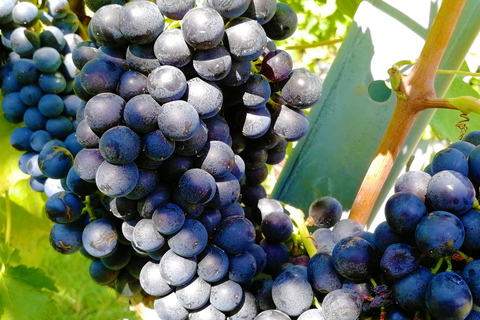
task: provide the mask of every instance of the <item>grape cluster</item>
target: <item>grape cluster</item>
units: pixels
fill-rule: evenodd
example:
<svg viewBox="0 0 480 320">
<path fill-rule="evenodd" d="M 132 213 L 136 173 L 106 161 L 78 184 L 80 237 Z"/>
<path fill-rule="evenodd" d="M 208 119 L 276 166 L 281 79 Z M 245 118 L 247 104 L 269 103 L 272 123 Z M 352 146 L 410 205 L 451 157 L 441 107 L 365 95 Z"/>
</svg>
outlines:
<svg viewBox="0 0 480 320">
<path fill-rule="evenodd" d="M 72 58 L 72 52 L 77 43 L 83 41 L 81 37 L 74 33 L 78 28 L 76 15 L 71 11 L 67 1 L 55 0 L 45 2 L 43 7 L 39 9 L 33 3 L 2 0 L 0 4 L 1 11 L 0 16 L 1 42 L 8 49 L 5 64 L 1 69 L 1 88 L 3 96 L 2 109 L 7 120 L 13 123 L 22 123 L 26 126 L 20 126 L 10 134 L 10 143 L 14 148 L 25 153 L 19 158 L 19 167 L 25 173 L 30 175 L 30 186 L 37 191 L 45 191 L 49 197 L 62 189 L 60 178 L 65 178 L 73 162 L 73 158 L 78 151 L 83 148 L 77 141 L 75 134 L 77 110 L 86 103 L 73 94 L 73 81 L 76 70 Z M 43 25 L 43 30 L 37 32 L 35 28 Z"/>
<path fill-rule="evenodd" d="M 309 259 L 303 281 L 307 279 L 322 305 L 324 319 L 354 320 L 360 316 L 393 319 L 480 319 L 480 285 L 480 213 L 478 206 L 478 197 L 480 158 L 480 130 L 466 134 L 462 141 L 455 142 L 437 153 L 424 171 L 410 171 L 401 175 L 395 183 L 395 192 L 387 201 L 385 207 L 385 221 L 379 224 L 373 232 L 367 232 L 355 221 L 348 219 L 340 220 L 342 209 L 337 200 L 328 196 L 317 199 L 310 207 L 307 222 L 318 227 L 313 234 L 318 252 Z M 289 315 L 291 309 L 283 311 Z"/>
<path fill-rule="evenodd" d="M 289 38 L 297 28 L 297 16 L 291 7 L 273 0 L 206 1 L 198 6 L 192 1 L 159 0 L 156 4 L 149 1 L 134 1 L 123 4 L 86 1 L 95 13 L 88 27 L 89 40 L 81 41 L 71 32 L 72 46 L 61 47 L 69 14 L 60 18 L 61 3 L 47 3 L 47 9 L 36 15 L 47 27 L 38 35 L 26 25 L 20 34 L 34 34 L 18 41 L 12 31 L 9 62 L 2 70 L 4 99 L 1 105 L 8 120 L 27 124 L 12 133 L 12 146 L 25 152 L 18 163 L 31 175 L 32 187 L 49 195 L 44 211 L 54 223 L 49 239 L 54 249 L 65 254 L 80 252 L 92 260 L 89 272 L 94 282 L 112 287 L 124 297 L 141 296 L 152 305 L 161 319 L 252 319 L 257 317 L 261 282 L 252 281 L 256 276 L 278 272 L 278 265 L 288 261 L 289 249 L 284 242 L 292 235 L 293 223 L 278 202 L 268 199 L 262 183 L 268 176 L 268 165 L 280 163 L 285 157 L 288 144 L 305 136 L 310 125 L 303 110 L 314 105 L 321 95 L 322 84 L 318 76 L 306 69 L 294 69 L 292 57 L 285 51 L 277 49 L 274 41 Z M 61 127 L 52 132 L 48 123 L 60 118 L 68 120 L 69 128 Z M 46 191 L 48 178 L 57 183 L 55 192 Z M 71 138 L 74 147 L 67 145 Z"/>
</svg>

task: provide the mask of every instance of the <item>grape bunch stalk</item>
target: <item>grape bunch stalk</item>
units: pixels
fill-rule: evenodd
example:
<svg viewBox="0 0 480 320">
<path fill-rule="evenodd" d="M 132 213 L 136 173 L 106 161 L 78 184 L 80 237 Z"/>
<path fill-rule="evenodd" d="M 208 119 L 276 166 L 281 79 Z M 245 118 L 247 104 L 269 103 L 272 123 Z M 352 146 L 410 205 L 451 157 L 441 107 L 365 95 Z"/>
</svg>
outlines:
<svg viewBox="0 0 480 320">
<path fill-rule="evenodd" d="M 1 23 L 3 45 L 11 51 L 2 70 L 3 111 L 8 121 L 25 124 L 11 133 L 11 146 L 26 153 L 19 158 L 19 167 L 30 176 L 31 188 L 47 193 L 46 214 L 54 223 L 50 236 L 51 247 L 64 254 L 72 254 L 78 251 L 91 260 L 89 274 L 95 283 L 112 287 L 122 296 L 139 298 L 155 310 L 160 319 L 262 319 L 261 312 L 275 307 L 258 308 L 262 281 L 253 280 L 279 272 L 278 267 L 289 259 L 288 240 L 292 244 L 293 223 L 279 203 L 268 199 L 262 183 L 268 176 L 268 165 L 280 163 L 285 157 L 288 145 L 306 135 L 310 124 L 303 109 L 311 108 L 320 97 L 322 89 L 320 78 L 311 71 L 294 68 L 292 58 L 287 52 L 276 48 L 275 41 L 287 39 L 297 29 L 297 15 L 291 7 L 275 0 L 206 1 L 199 6 L 193 1 L 133 1 L 125 3 L 85 2 L 94 14 L 88 26 L 89 40 L 82 40 L 75 32 L 78 26 L 66 1 L 50 1 L 40 7 L 10 0 L 2 0 Z M 314 296 L 306 291 L 305 301 L 288 314 L 298 316 L 308 310 Z"/>
</svg>

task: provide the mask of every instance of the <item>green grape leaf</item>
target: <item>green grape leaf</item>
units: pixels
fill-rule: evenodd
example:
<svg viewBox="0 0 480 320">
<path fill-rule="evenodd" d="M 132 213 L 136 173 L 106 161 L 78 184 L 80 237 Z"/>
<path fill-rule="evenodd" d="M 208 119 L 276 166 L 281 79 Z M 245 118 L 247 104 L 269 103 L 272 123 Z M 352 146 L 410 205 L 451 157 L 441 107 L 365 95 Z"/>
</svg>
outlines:
<svg viewBox="0 0 480 320">
<path fill-rule="evenodd" d="M 4 243 L 0 243 L 0 265 L 4 265 L 8 263 L 9 262 L 12 255 L 15 250 L 15 248 L 14 248 L 9 245 Z"/>
<path fill-rule="evenodd" d="M 345 15 L 353 19 L 355 13 L 361 1 L 362 0 L 336 0 L 336 4 L 338 9 Z"/>
<path fill-rule="evenodd" d="M 460 129 L 454 125 L 465 118 L 460 117 L 460 111 L 445 109 L 437 109 L 430 123 L 433 132 L 439 140 L 447 139 L 453 142 L 458 141 L 461 133 Z M 453 81 L 446 94 L 445 93 L 445 98 L 453 98 L 461 96 L 471 96 L 476 98 L 480 98 L 480 95 L 468 84 L 463 81 L 461 76 L 457 76 Z M 468 131 L 477 130 L 480 128 L 480 114 L 468 113 L 469 122 L 465 122 L 469 129 Z"/>
<path fill-rule="evenodd" d="M 51 250 L 48 240 L 48 236 L 51 228 L 52 222 L 45 216 L 44 205 L 45 205 L 44 194 L 32 190 L 29 186 L 28 179 L 22 179 L 10 188 L 8 193 L 0 194 L 0 229 L 4 234 L 8 225 L 3 222 L 8 222 L 11 231 L 8 241 L 14 248 L 18 249 L 18 253 L 22 264 L 31 265 L 37 265 L 44 255 L 45 250 Z"/>
<path fill-rule="evenodd" d="M 15 128 L 20 127 L 20 125 L 11 123 L 7 121 L 1 108 L 3 98 L 0 94 L 0 150 L 2 150 L 2 164 L 0 167 L 0 194 L 2 194 L 18 181 L 29 176 L 20 171 L 18 167 L 18 160 L 22 153 L 11 146 L 9 137 L 11 133 Z"/>
<path fill-rule="evenodd" d="M 53 295 L 52 291 L 58 292 L 53 280 L 45 274 L 43 270 L 22 265 L 12 267 L 6 267 L 0 274 L 0 314 L 2 314 L 2 319 L 7 320 L 49 319 L 51 315 L 55 313 L 55 309 L 52 299 Z"/>
</svg>

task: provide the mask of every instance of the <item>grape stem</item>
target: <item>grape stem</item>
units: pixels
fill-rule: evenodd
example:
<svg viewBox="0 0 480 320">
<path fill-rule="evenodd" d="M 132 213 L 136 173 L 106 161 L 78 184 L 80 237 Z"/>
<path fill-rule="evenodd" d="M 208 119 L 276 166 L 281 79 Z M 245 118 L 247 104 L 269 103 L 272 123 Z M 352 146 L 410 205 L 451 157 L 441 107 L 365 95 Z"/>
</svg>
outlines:
<svg viewBox="0 0 480 320">
<path fill-rule="evenodd" d="M 463 252 L 459 250 L 457 250 L 456 249 L 455 254 L 457 254 L 463 258 L 464 261 L 465 259 L 466 264 L 468 264 L 473 261 L 475 260 L 475 259 L 467 255 Z"/>
<path fill-rule="evenodd" d="M 443 257 L 441 258 L 439 258 L 436 265 L 433 269 L 431 269 L 432 274 L 437 274 L 441 267 L 443 263 L 444 259 Z"/>
<path fill-rule="evenodd" d="M 313 305 L 318 309 L 322 309 L 321 303 L 320 302 L 317 297 L 314 296 L 313 301 Z"/>
<path fill-rule="evenodd" d="M 447 263 L 447 267 L 446 272 L 453 272 L 453 266 L 451 261 L 451 257 L 449 256 L 444 258 Z"/>
<path fill-rule="evenodd" d="M 289 213 L 290 217 L 297 227 L 299 231 L 302 242 L 310 258 L 318 252 L 313 242 L 310 238 L 311 237 L 306 226 L 305 222 L 304 213 L 300 210 L 289 205 L 286 205 L 285 208 Z"/>
<path fill-rule="evenodd" d="M 386 180 L 415 120 L 421 111 L 431 108 L 457 109 L 448 99 L 435 99 L 434 80 L 437 70 L 466 1 L 467 0 L 444 0 L 426 40 L 420 56 L 413 67 L 411 72 L 406 76 L 401 78 L 398 87 L 397 95 L 405 98 L 398 99 L 390 122 L 373 160 L 361 185 L 351 209 L 349 218 L 357 221 L 364 227 L 367 223 L 370 215 Z"/>
</svg>

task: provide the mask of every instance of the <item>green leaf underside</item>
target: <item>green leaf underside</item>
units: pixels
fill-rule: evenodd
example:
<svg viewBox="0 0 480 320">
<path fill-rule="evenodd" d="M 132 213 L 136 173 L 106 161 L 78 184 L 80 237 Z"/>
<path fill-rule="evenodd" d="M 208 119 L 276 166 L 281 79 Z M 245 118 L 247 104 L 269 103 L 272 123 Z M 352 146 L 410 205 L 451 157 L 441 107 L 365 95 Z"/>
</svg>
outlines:
<svg viewBox="0 0 480 320">
<path fill-rule="evenodd" d="M 55 309 L 52 298 L 53 294 L 52 291 L 58 291 L 54 284 L 54 280 L 49 277 L 40 269 L 20 265 L 13 267 L 7 267 L 4 272 L 0 275 L 0 312 L 2 315 L 2 319 L 9 320 L 49 319 L 51 315 L 55 313 Z"/>
</svg>

